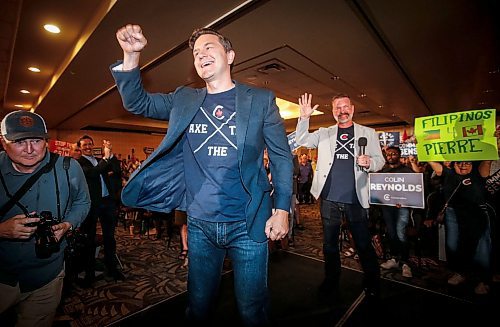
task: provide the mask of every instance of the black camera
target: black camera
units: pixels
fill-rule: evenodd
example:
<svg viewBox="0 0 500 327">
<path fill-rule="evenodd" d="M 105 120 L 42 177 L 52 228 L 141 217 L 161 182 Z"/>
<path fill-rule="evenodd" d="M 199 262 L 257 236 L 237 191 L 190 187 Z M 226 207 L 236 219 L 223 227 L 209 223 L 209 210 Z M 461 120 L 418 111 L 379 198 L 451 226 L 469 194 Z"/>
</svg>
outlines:
<svg viewBox="0 0 500 327">
<path fill-rule="evenodd" d="M 35 236 L 36 242 L 35 247 L 35 251 L 38 258 L 48 258 L 54 253 L 60 251 L 60 244 L 57 240 L 51 227 L 60 223 L 60 219 L 53 217 L 51 211 L 43 211 L 38 215 L 31 215 L 28 217 L 37 217 L 41 219 L 37 222 L 29 223 L 25 224 L 25 226 L 34 227 L 36 226 Z"/>
</svg>

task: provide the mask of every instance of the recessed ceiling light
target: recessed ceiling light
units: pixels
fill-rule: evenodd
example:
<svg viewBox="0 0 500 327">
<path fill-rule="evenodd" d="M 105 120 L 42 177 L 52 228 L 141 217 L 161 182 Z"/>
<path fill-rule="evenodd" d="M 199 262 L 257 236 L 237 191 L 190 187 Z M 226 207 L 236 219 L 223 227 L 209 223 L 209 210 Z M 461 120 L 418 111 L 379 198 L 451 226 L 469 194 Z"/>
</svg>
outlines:
<svg viewBox="0 0 500 327">
<path fill-rule="evenodd" d="M 365 98 L 367 95 L 365 93 L 361 93 L 360 96 L 361 98 Z"/>
<path fill-rule="evenodd" d="M 51 33 L 57 34 L 60 33 L 60 28 L 58 26 L 51 24 L 46 24 L 45 26 L 44 24 L 44 29 Z"/>
<path fill-rule="evenodd" d="M 24 94 L 28 94 L 31 93 L 27 90 L 23 89 L 19 91 Z"/>
<path fill-rule="evenodd" d="M 27 69 L 33 72 L 36 72 L 37 73 L 41 71 L 39 68 L 35 67 L 30 67 Z"/>
</svg>

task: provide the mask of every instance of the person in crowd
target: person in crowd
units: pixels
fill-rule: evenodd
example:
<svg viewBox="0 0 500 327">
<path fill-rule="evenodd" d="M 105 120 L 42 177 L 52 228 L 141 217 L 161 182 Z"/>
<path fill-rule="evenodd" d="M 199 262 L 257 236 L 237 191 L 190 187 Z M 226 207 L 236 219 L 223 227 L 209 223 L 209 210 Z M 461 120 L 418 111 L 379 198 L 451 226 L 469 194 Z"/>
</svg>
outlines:
<svg viewBox="0 0 500 327">
<path fill-rule="evenodd" d="M 183 261 L 182 267 L 187 267 L 188 265 L 188 254 L 189 250 L 188 243 L 188 238 L 187 217 L 186 212 L 181 210 L 176 210 L 175 212 L 175 216 L 176 224 L 180 225 L 180 233 L 181 247 L 181 251 L 178 257 L 178 259 Z"/>
<path fill-rule="evenodd" d="M 497 215 L 500 214 L 500 159 L 492 161 L 490 169 L 489 175 L 486 181 L 486 186 L 488 197 L 488 201 L 494 208 Z M 492 237 L 492 261 L 491 263 L 494 282 L 500 282 L 500 224 L 497 220 L 492 223 L 491 229 Z M 499 157 L 500 155 L 500 125 L 496 125 L 496 130 L 494 135 L 497 139 L 497 146 Z"/>
<path fill-rule="evenodd" d="M 288 218 L 292 189 L 292 160 L 283 122 L 271 91 L 240 84 L 231 78 L 231 69 L 236 55 L 229 39 L 209 27 L 195 30 L 189 40 L 197 73 L 205 82 L 206 87 L 199 89 L 181 87 L 169 94 L 149 93 L 144 90 L 141 82 L 139 65 L 140 53 L 148 43 L 139 25 L 129 24 L 118 30 L 116 36 L 124 55 L 123 61 L 110 66 L 125 108 L 130 112 L 150 118 L 169 121 L 168 132 L 156 151 L 150 155 L 131 177 L 122 192 L 122 200 L 130 206 L 171 210 L 185 204 L 188 218 L 189 255 L 188 274 L 188 304 L 186 315 L 189 322 L 203 322 L 208 319 L 216 296 L 226 253 L 231 260 L 234 269 L 235 291 L 241 322 L 247 326 L 265 325 L 268 321 L 268 240 L 280 240 L 288 233 Z M 274 191 L 274 206 L 276 210 L 272 214 L 271 187 L 262 162 L 266 147 L 270 159 Z"/>
<path fill-rule="evenodd" d="M 118 157 L 113 154 L 110 158 L 109 161 L 111 168 L 107 173 L 109 178 L 110 190 L 110 196 L 114 199 L 115 203 L 115 209 L 114 213 L 115 217 L 115 224 L 118 224 L 118 221 L 120 221 L 120 212 L 122 208 L 121 199 L 121 190 L 123 186 L 123 178 L 121 166 L 121 161 Z"/>
<path fill-rule="evenodd" d="M 115 200 L 115 204 L 116 208 L 119 208 L 121 204 L 122 177 L 121 162 L 116 156 L 112 155 L 109 160 L 110 169 L 107 173 L 109 178 L 110 192 L 111 197 Z"/>
<path fill-rule="evenodd" d="M 395 206 L 381 206 L 382 214 L 385 224 L 389 240 L 389 249 L 391 257 L 379 266 L 384 269 L 392 269 L 401 267 L 403 277 L 411 278 L 413 276 L 411 268 L 408 264 L 409 254 L 410 250 L 406 232 L 410 217 L 410 208 L 404 207 L 399 204 Z M 395 146 L 389 146 L 385 151 L 386 163 L 385 167 L 378 172 L 383 173 L 414 173 L 411 168 L 401 163 L 400 159 L 401 155 L 401 151 L 399 147 Z"/>
<path fill-rule="evenodd" d="M 119 166 L 111 164 L 111 159 L 113 155 L 111 143 L 107 140 L 103 140 L 103 159 L 98 159 L 93 155 L 94 141 L 89 135 L 84 135 L 78 140 L 78 144 L 82 151 L 82 156 L 78 161 L 83 169 L 88 186 L 91 198 L 91 209 L 81 228 L 88 238 L 89 244 L 87 256 L 87 263 L 85 271 L 85 278 L 82 285 L 84 287 L 91 287 L 95 279 L 95 268 L 96 232 L 98 218 L 102 229 L 104 253 L 105 273 L 106 280 L 122 280 L 125 278 L 123 274 L 117 267 L 115 231 L 117 219 L 116 212 L 117 192 L 110 182 L 110 173 L 118 175 L 122 172 L 113 169 L 119 169 Z"/>
<path fill-rule="evenodd" d="M 464 283 L 467 277 L 476 282 L 475 293 L 479 295 L 488 294 L 491 280 L 491 248 L 490 229 L 491 223 L 494 219 L 494 214 L 486 200 L 487 196 L 485 185 L 485 179 L 489 174 L 491 161 L 480 161 L 475 167 L 471 161 L 456 161 L 451 164 L 452 168 L 447 168 L 438 162 L 429 162 L 435 173 L 443 178 L 443 192 L 445 200 L 448 201 L 444 222 L 446 233 L 446 257 L 449 268 L 455 272 L 448 280 L 448 284 L 455 286 Z"/>
<path fill-rule="evenodd" d="M 15 321 L 16 326 L 51 326 L 61 298 L 64 275 L 64 252 L 67 244 L 64 238 L 66 232 L 79 226 L 90 209 L 90 198 L 82 168 L 72 159 L 68 160 L 48 152 L 47 143 L 48 135 L 44 119 L 40 115 L 24 110 L 8 113 L 1 122 L 1 143 L 6 152 L 0 152 L 0 295 L 0 326 L 7 326 L 7 321 Z M 32 176 L 39 176 L 30 187 L 27 182 Z M 11 320 L 9 313 L 17 316 Z"/>
<path fill-rule="evenodd" d="M 82 153 L 80 147 L 79 148 L 78 143 L 75 143 L 71 145 L 70 152 L 69 154 L 73 159 L 78 160 L 82 155 Z"/>
<path fill-rule="evenodd" d="M 438 258 L 439 248 L 439 241 L 438 226 L 436 223 L 436 217 L 444 204 L 441 189 L 441 179 L 434 174 L 431 166 L 426 162 L 420 162 L 416 156 L 410 155 L 408 159 L 413 172 L 423 174 L 424 197 L 425 201 L 425 208 L 413 208 L 413 218 L 415 223 L 417 235 L 416 242 L 415 254 L 420 256 L 434 259 Z M 428 261 L 421 261 L 420 265 L 426 266 Z M 437 178 L 432 178 L 433 173 Z"/>
<path fill-rule="evenodd" d="M 335 95 L 332 100 L 332 114 L 338 124 L 327 128 L 321 128 L 313 133 L 309 133 L 309 118 L 318 105 L 311 107 L 312 95 L 305 93 L 299 98 L 300 114 L 296 130 L 296 144 L 309 148 L 318 148 L 318 155 L 317 166 L 311 189 L 311 193 L 316 199 L 321 198 L 320 211 L 323 227 L 324 239 L 323 250 L 325 262 L 325 277 L 319 289 L 321 297 L 331 297 L 338 289 L 341 270 L 339 239 L 340 229 L 343 217 L 347 220 L 352 234 L 364 273 L 363 285 L 366 297 L 370 300 L 375 300 L 379 294 L 380 272 L 377 255 L 372 245 L 372 239 L 368 223 L 368 173 L 378 171 L 383 167 L 385 161 L 380 147 L 377 133 L 371 128 L 357 124 L 353 122 L 354 107 L 349 96 L 344 94 Z"/>
<path fill-rule="evenodd" d="M 313 172 L 311 164 L 308 159 L 307 154 L 304 153 L 300 155 L 299 164 L 298 187 L 298 200 L 300 204 L 311 204 L 311 195 L 310 190 L 313 177 Z"/>
<path fill-rule="evenodd" d="M 297 151 L 293 151 L 292 159 L 293 165 L 293 185 L 291 202 L 290 206 L 289 221 L 289 230 L 287 240 L 288 246 L 295 246 L 295 229 L 303 230 L 304 226 L 301 224 L 300 209 L 297 205 L 298 200 L 297 196 L 298 192 L 298 176 L 300 173 L 300 166 L 298 156 L 296 152 Z"/>
</svg>

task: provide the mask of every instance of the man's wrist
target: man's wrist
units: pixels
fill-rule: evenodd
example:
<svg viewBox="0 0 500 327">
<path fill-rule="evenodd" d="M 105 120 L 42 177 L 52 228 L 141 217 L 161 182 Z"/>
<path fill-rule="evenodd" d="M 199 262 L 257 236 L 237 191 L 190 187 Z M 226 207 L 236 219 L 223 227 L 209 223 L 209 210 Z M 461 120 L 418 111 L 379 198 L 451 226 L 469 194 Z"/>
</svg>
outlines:
<svg viewBox="0 0 500 327">
<path fill-rule="evenodd" d="M 70 222 L 67 221 L 63 222 L 63 223 L 67 225 L 67 231 L 72 231 L 74 230 L 73 226 Z"/>
</svg>

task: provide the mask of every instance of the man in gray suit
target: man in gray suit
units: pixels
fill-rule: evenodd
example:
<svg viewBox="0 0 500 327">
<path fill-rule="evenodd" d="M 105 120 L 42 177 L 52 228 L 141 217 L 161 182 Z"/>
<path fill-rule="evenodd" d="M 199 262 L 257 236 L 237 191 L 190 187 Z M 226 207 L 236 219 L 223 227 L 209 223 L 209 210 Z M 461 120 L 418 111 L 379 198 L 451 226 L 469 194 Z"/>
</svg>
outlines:
<svg viewBox="0 0 500 327">
<path fill-rule="evenodd" d="M 283 122 L 271 91 L 241 84 L 231 79 L 231 68 L 236 54 L 229 40 L 213 29 L 203 28 L 195 30 L 189 40 L 196 71 L 207 86 L 199 89 L 180 87 L 168 94 L 149 93 L 144 90 L 140 78 L 139 57 L 147 42 L 139 25 L 128 25 L 118 30 L 116 36 L 124 54 L 124 61 L 111 67 L 125 107 L 128 111 L 150 118 L 170 121 L 167 134 L 159 146 L 130 178 L 122 193 L 124 205 L 162 212 L 169 212 L 179 207 L 187 212 L 189 253 L 188 258 L 188 303 L 187 316 L 190 322 L 205 324 L 218 291 L 224 259 L 227 253 L 234 267 L 235 291 L 243 326 L 261 326 L 268 324 L 267 309 L 268 298 L 267 279 L 268 255 L 267 239 L 278 240 L 286 236 L 288 231 L 288 219 L 292 190 L 292 160 Z M 270 158 L 274 189 L 274 206 L 276 210 L 273 215 L 270 193 L 272 189 L 263 164 L 264 148 Z"/>
<path fill-rule="evenodd" d="M 319 288 L 320 297 L 331 300 L 334 293 L 338 290 L 341 267 L 339 245 L 339 236 L 342 219 L 346 219 L 354 239 L 364 273 L 363 285 L 366 296 L 370 299 L 378 298 L 380 273 L 376 254 L 371 243 L 371 236 L 368 226 L 368 173 L 380 170 L 385 162 L 375 130 L 353 122 L 354 107 L 348 95 L 341 94 L 332 98 L 332 113 L 338 124 L 327 128 L 321 128 L 313 133 L 309 133 L 309 118 L 318 106 L 311 107 L 312 95 L 305 93 L 299 98 L 300 116 L 296 131 L 296 144 L 309 148 L 318 148 L 317 170 L 313 178 L 311 193 L 316 199 L 321 198 L 320 210 L 323 226 L 324 240 L 323 249 L 325 260 L 325 278 Z"/>
</svg>

